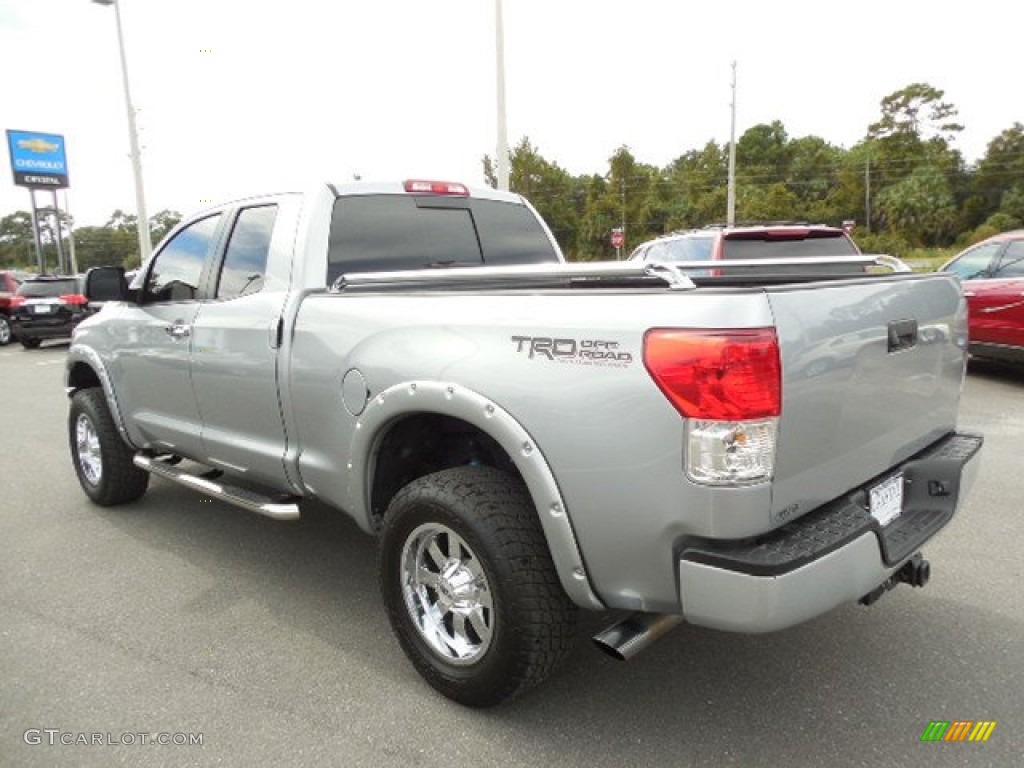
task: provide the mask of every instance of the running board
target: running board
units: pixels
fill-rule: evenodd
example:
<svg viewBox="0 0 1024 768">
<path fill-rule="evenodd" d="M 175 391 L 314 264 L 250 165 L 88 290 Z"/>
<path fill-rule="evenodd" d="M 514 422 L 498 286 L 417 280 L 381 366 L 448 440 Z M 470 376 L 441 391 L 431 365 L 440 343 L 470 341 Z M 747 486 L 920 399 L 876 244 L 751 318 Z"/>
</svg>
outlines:
<svg viewBox="0 0 1024 768">
<path fill-rule="evenodd" d="M 133 456 L 133 463 L 138 467 L 150 473 L 193 489 L 219 500 L 247 510 L 279 520 L 297 520 L 300 516 L 299 506 L 294 497 L 265 495 L 253 490 L 232 485 L 190 473 L 177 467 L 168 460 L 159 459 L 140 453 Z"/>
</svg>

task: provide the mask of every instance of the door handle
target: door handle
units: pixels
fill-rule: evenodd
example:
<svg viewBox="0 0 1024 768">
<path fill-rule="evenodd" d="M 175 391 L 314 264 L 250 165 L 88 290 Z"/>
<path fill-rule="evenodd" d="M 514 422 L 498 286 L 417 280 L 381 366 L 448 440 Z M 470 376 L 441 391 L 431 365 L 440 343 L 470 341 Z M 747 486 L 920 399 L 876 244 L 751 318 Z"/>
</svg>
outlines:
<svg viewBox="0 0 1024 768">
<path fill-rule="evenodd" d="M 976 293 L 968 291 L 965 291 L 963 295 L 966 297 L 974 297 Z"/>
<path fill-rule="evenodd" d="M 177 321 L 171 325 L 165 327 L 165 332 L 174 339 L 182 339 L 190 337 L 190 327 L 182 322 L 181 321 Z"/>
</svg>

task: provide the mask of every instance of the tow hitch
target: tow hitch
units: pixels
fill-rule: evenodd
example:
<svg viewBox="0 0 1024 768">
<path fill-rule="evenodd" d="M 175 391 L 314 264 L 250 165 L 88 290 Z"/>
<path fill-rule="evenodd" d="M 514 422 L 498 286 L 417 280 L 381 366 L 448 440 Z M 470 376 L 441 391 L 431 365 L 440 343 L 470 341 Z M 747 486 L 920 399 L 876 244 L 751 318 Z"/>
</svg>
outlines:
<svg viewBox="0 0 1024 768">
<path fill-rule="evenodd" d="M 919 551 L 885 582 L 874 590 L 863 596 L 859 602 L 863 605 L 869 606 L 876 602 L 888 591 L 903 583 L 909 584 L 913 587 L 924 587 L 930 579 L 930 563 Z"/>
</svg>

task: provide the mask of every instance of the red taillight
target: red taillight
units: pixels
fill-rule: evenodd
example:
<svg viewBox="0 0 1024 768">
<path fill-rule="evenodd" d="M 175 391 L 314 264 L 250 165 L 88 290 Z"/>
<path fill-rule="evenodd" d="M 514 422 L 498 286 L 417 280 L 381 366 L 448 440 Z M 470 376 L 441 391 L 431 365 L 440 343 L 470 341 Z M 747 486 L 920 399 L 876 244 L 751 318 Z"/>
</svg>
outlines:
<svg viewBox="0 0 1024 768">
<path fill-rule="evenodd" d="M 404 182 L 404 190 L 409 193 L 428 194 L 469 197 L 469 190 L 464 184 L 452 182 L 421 180 L 408 180 Z"/>
<path fill-rule="evenodd" d="M 24 304 L 26 300 L 24 296 L 12 296 L 9 300 L 9 307 L 13 308 L 18 307 Z"/>
<path fill-rule="evenodd" d="M 68 305 L 77 306 L 84 306 L 88 304 L 88 300 L 87 297 L 81 294 L 66 294 L 59 297 L 61 301 Z"/>
<path fill-rule="evenodd" d="M 652 329 L 645 334 L 643 355 L 646 368 L 659 387 L 681 414 L 689 418 L 716 420 L 745 420 L 779 416 L 781 409 L 781 369 L 777 336 L 773 328 L 731 330 L 669 329 Z"/>
</svg>

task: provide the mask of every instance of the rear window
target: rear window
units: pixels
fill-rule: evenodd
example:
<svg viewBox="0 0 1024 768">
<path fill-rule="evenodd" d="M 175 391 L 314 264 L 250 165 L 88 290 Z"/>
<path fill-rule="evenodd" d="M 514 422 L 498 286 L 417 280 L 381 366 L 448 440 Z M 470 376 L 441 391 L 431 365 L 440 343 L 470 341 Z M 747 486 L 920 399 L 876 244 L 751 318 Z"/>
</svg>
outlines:
<svg viewBox="0 0 1024 768">
<path fill-rule="evenodd" d="M 413 269 L 456 265 L 469 266 L 558 262 L 558 257 L 536 218 L 528 208 L 518 204 L 476 199 L 399 195 L 342 196 L 334 204 L 329 245 L 327 283 L 331 284 L 343 273 Z"/>
<path fill-rule="evenodd" d="M 726 235 L 722 245 L 722 258 L 726 260 L 757 259 L 772 259 L 858 255 L 858 251 L 852 241 L 844 233 L 835 231 L 812 231 L 808 233 L 744 233 L 740 235 Z M 862 273 L 869 271 L 866 266 L 854 265 L 832 264 L 828 265 L 794 266 L 771 266 L 766 268 L 773 275 L 798 274 L 802 275 L 819 274 L 824 275 Z"/>
<path fill-rule="evenodd" d="M 723 259 L 733 259 L 788 258 L 822 256 L 857 255 L 857 251 L 852 242 L 841 232 L 817 233 L 792 235 L 759 233 L 756 235 L 726 236 L 723 243 Z"/>
<path fill-rule="evenodd" d="M 74 278 L 40 281 L 27 281 L 21 284 L 17 292 L 18 295 L 28 298 L 51 298 L 80 292 L 79 282 Z"/>
</svg>

